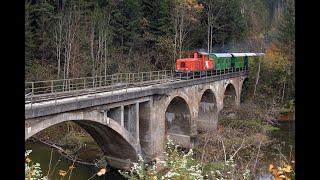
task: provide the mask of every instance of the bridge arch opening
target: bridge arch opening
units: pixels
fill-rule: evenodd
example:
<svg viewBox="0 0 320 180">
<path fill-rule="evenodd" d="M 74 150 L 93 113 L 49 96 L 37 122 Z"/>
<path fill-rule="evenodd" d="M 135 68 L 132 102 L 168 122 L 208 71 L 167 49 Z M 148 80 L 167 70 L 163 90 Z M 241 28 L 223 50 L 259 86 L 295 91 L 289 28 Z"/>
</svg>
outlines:
<svg viewBox="0 0 320 180">
<path fill-rule="evenodd" d="M 249 97 L 248 96 L 248 92 L 249 94 L 248 89 L 249 79 L 247 78 L 245 78 L 242 84 L 240 99 L 240 103 L 242 103 L 246 101 L 246 99 L 247 101 Z"/>
<path fill-rule="evenodd" d="M 223 109 L 229 109 L 233 108 L 236 104 L 236 90 L 233 84 L 231 83 L 229 83 L 226 87 L 224 94 L 223 103 Z"/>
<path fill-rule="evenodd" d="M 208 89 L 206 90 L 205 90 L 201 97 L 201 99 L 199 105 L 198 118 L 197 123 L 197 127 L 199 131 L 216 129 L 217 125 L 218 118 L 218 114 L 217 103 L 216 98 L 212 90 Z"/>
<path fill-rule="evenodd" d="M 137 161 L 139 151 L 131 142 L 127 137 L 121 134 L 114 129 L 102 123 L 90 120 L 70 120 L 66 121 L 61 121 L 57 123 L 50 124 L 50 125 L 45 122 L 42 124 L 44 129 L 42 129 L 31 136 L 32 137 L 41 135 L 45 131 L 53 128 L 60 127 L 65 127 L 66 129 L 66 124 L 71 122 L 76 128 L 80 128 L 90 135 L 91 137 L 100 149 L 103 154 L 106 158 L 108 165 L 114 168 L 121 169 L 127 169 L 131 166 L 131 162 Z"/>
<path fill-rule="evenodd" d="M 191 116 L 189 107 L 186 101 L 182 98 L 178 96 L 178 97 L 173 98 L 166 109 L 165 113 L 165 117 L 166 135 L 169 135 L 173 140 L 186 138 L 186 139 L 190 138 L 191 130 Z"/>
<path fill-rule="evenodd" d="M 223 119 L 231 119 L 235 117 L 234 109 L 236 106 L 237 101 L 236 103 L 237 98 L 236 94 L 236 90 L 233 84 L 231 83 L 229 83 L 226 87 L 224 94 L 223 103 L 223 107 L 220 111 L 219 113 L 219 117 Z"/>
</svg>

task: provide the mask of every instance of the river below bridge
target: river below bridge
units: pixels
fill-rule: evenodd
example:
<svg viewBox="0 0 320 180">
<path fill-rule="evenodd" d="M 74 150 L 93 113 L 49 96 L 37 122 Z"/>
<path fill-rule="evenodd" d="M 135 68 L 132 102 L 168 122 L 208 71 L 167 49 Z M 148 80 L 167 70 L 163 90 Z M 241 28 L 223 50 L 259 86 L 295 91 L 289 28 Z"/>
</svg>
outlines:
<svg viewBox="0 0 320 180">
<path fill-rule="evenodd" d="M 49 146 L 40 142 L 30 142 L 26 145 L 26 149 L 31 149 L 32 151 L 30 157 L 32 161 L 40 163 L 41 168 L 44 175 L 48 175 L 47 174 L 49 168 L 50 156 L 52 148 Z M 67 171 L 69 167 L 74 163 L 70 160 L 61 156 L 54 148 L 52 155 L 50 176 L 50 180 L 59 180 L 62 178 L 59 174 L 59 170 Z M 100 170 L 92 165 L 86 165 L 78 163 L 75 163 L 75 169 L 73 169 L 70 180 L 86 180 L 90 178 Z M 118 172 L 118 171 L 114 169 L 108 168 L 106 175 L 100 177 L 96 176 L 93 177 L 92 180 L 97 179 L 95 180 L 114 179 L 124 179 Z M 88 157 L 94 157 L 94 152 L 88 152 Z M 68 180 L 68 177 L 63 178 Z M 65 175 L 69 177 L 69 174 Z"/>
<path fill-rule="evenodd" d="M 270 135 L 272 139 L 272 143 L 268 146 L 268 154 L 265 154 L 262 162 L 259 163 L 260 175 L 255 179 L 262 180 L 269 180 L 273 179 L 271 175 L 267 171 L 268 165 L 277 161 L 279 161 L 279 156 L 275 146 L 282 143 L 283 151 L 284 156 L 288 157 L 292 156 L 294 160 L 295 151 L 294 144 L 294 136 L 295 132 L 294 121 L 280 121 L 280 130 L 274 132 Z M 41 166 L 44 175 L 47 175 L 52 147 L 49 146 L 40 142 L 27 141 L 26 145 L 26 149 L 30 150 L 31 148 L 32 152 L 30 156 L 33 162 L 39 162 Z M 59 170 L 63 170 L 67 171 L 70 165 L 72 165 L 72 161 L 63 157 L 54 149 L 52 155 L 50 176 L 49 176 L 51 180 L 60 179 Z M 72 172 L 70 179 L 81 180 L 86 180 L 96 174 L 99 169 L 94 166 L 75 163 L 75 168 Z M 99 176 L 95 176 L 91 179 L 125 179 L 118 173 L 119 172 L 115 169 L 108 168 L 106 175 L 98 177 Z M 85 152 L 87 157 L 95 158 L 97 153 L 93 151 L 89 151 Z M 68 177 L 64 177 L 64 179 L 68 179 Z"/>
</svg>

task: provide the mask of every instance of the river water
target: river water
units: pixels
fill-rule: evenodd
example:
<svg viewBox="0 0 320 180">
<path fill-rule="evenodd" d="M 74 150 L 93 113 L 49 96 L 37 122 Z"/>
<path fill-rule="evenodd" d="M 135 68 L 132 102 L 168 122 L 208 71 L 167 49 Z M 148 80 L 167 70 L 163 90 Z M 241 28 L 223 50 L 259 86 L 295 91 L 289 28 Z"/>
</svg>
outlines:
<svg viewBox="0 0 320 180">
<path fill-rule="evenodd" d="M 260 176 L 257 177 L 258 180 L 269 180 L 273 179 L 271 175 L 267 172 L 268 164 L 273 163 L 280 162 L 279 155 L 277 148 L 276 148 L 278 144 L 282 144 L 281 152 L 287 157 L 293 157 L 290 159 L 294 159 L 295 150 L 294 149 L 294 136 L 295 132 L 294 121 L 284 121 L 280 122 L 280 126 L 281 130 L 273 132 L 270 136 L 274 139 L 272 144 L 268 145 L 269 150 L 268 151 L 269 154 L 264 155 L 263 163 L 260 166 Z M 48 171 L 50 159 L 50 156 L 52 148 L 46 145 L 39 142 L 29 142 L 29 140 L 26 144 L 26 149 L 30 149 L 33 151 L 30 155 L 32 161 L 40 163 L 43 174 L 46 175 Z M 50 180 L 60 179 L 59 170 L 67 171 L 70 165 L 72 165 L 72 161 L 67 159 L 60 156 L 58 152 L 54 148 L 51 163 Z M 75 169 L 73 169 L 70 180 L 86 180 L 95 174 L 96 174 L 99 169 L 94 166 L 75 163 Z M 95 176 L 91 179 L 124 179 L 118 172 L 117 170 L 109 168 L 107 171 L 106 175 L 98 177 L 99 176 Z M 64 179 L 68 179 L 68 177 L 64 177 Z"/>
<path fill-rule="evenodd" d="M 32 161 L 40 163 L 41 168 L 44 175 L 48 175 L 47 174 L 49 167 L 50 157 L 52 148 L 49 146 L 39 142 L 28 142 L 26 145 L 26 149 L 31 149 L 32 151 L 30 157 Z M 70 160 L 61 156 L 54 148 L 52 155 L 50 175 L 50 180 L 59 180 L 62 178 L 59 174 L 59 170 L 67 171 L 69 167 L 74 163 Z M 78 163 L 75 163 L 75 169 L 73 169 L 70 180 L 87 180 L 99 171 L 97 167 L 90 165 L 86 165 Z M 95 175 L 92 179 L 94 180 L 115 179 L 124 179 L 118 172 L 118 171 L 114 169 L 108 168 L 107 172 L 104 176 L 100 176 Z M 63 178 L 68 180 L 69 173 Z"/>
</svg>

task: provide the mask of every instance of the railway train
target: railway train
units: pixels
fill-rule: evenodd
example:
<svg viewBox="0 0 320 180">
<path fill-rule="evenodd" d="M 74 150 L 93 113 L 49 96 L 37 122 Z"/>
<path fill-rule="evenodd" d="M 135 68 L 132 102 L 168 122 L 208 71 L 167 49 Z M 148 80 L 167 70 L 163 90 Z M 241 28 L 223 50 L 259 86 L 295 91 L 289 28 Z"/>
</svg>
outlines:
<svg viewBox="0 0 320 180">
<path fill-rule="evenodd" d="M 202 76 L 205 74 L 216 72 L 223 73 L 227 70 L 231 70 L 238 71 L 244 68 L 248 68 L 248 57 L 254 57 L 263 56 L 265 53 L 209 53 L 196 51 L 192 53 L 187 53 L 188 57 L 179 59 L 176 60 L 176 76 L 188 77 L 192 74 L 193 75 Z"/>
</svg>

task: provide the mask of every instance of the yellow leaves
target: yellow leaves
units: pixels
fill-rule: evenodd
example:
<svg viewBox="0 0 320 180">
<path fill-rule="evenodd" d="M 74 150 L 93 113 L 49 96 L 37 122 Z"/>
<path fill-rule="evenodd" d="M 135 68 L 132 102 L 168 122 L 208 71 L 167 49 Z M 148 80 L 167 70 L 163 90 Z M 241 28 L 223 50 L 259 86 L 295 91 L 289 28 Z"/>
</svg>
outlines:
<svg viewBox="0 0 320 180">
<path fill-rule="evenodd" d="M 177 8 L 179 9 L 184 8 L 190 11 L 194 11 L 201 12 L 203 10 L 204 6 L 196 0 L 178 0 L 176 6 L 177 4 Z"/>
<path fill-rule="evenodd" d="M 99 172 L 97 172 L 98 177 L 99 176 L 104 175 L 106 173 L 106 169 L 105 168 L 102 168 L 102 170 L 101 168 Z"/>
<path fill-rule="evenodd" d="M 141 25 L 144 27 L 149 27 L 150 25 L 149 21 L 144 17 L 143 17 L 141 21 Z"/>
<path fill-rule="evenodd" d="M 279 69 L 283 69 L 289 65 L 290 64 L 288 56 L 280 51 L 280 48 L 275 43 L 271 43 L 267 48 L 265 56 L 265 60 L 266 66 L 267 64 L 270 68 Z"/>
<path fill-rule="evenodd" d="M 281 163 L 281 167 L 276 166 L 272 164 L 269 164 L 268 171 L 274 176 L 275 180 L 283 180 L 283 179 L 287 180 L 291 180 L 287 175 L 286 173 L 289 173 L 293 171 L 292 166 L 282 161 Z"/>
<path fill-rule="evenodd" d="M 224 126 L 220 125 L 218 125 L 218 131 L 219 133 L 223 133 L 224 131 Z"/>
<path fill-rule="evenodd" d="M 271 174 L 273 174 L 273 176 L 276 176 L 278 171 L 278 168 L 272 164 L 270 164 L 268 169 Z"/>
<path fill-rule="evenodd" d="M 146 174 L 150 177 L 151 177 L 151 180 L 157 180 L 157 178 L 153 173 L 148 171 Z"/>
<path fill-rule="evenodd" d="M 59 170 L 58 174 L 63 177 L 65 176 L 70 172 L 71 173 L 73 169 L 77 168 L 73 165 L 72 165 L 68 167 L 68 171 L 60 170 Z"/>
<path fill-rule="evenodd" d="M 283 171 L 288 172 L 292 172 L 293 171 L 291 166 L 289 165 L 285 165 L 283 169 Z"/>
<path fill-rule="evenodd" d="M 279 169 L 276 173 L 276 178 L 278 175 L 278 177 L 282 176 L 284 172 L 281 170 L 281 167 L 280 169 L 278 168 Z"/>
<path fill-rule="evenodd" d="M 29 173 L 30 176 L 35 176 L 35 170 L 31 170 Z"/>
<path fill-rule="evenodd" d="M 67 174 L 67 172 L 63 170 L 59 170 L 59 173 L 58 174 L 63 177 Z"/>
<path fill-rule="evenodd" d="M 263 39 L 264 38 L 264 34 L 262 33 L 261 33 L 257 36 L 261 39 Z"/>
<path fill-rule="evenodd" d="M 269 164 L 269 166 L 268 171 L 271 172 L 272 172 L 272 169 L 274 169 L 274 165 L 273 164 Z"/>
</svg>

